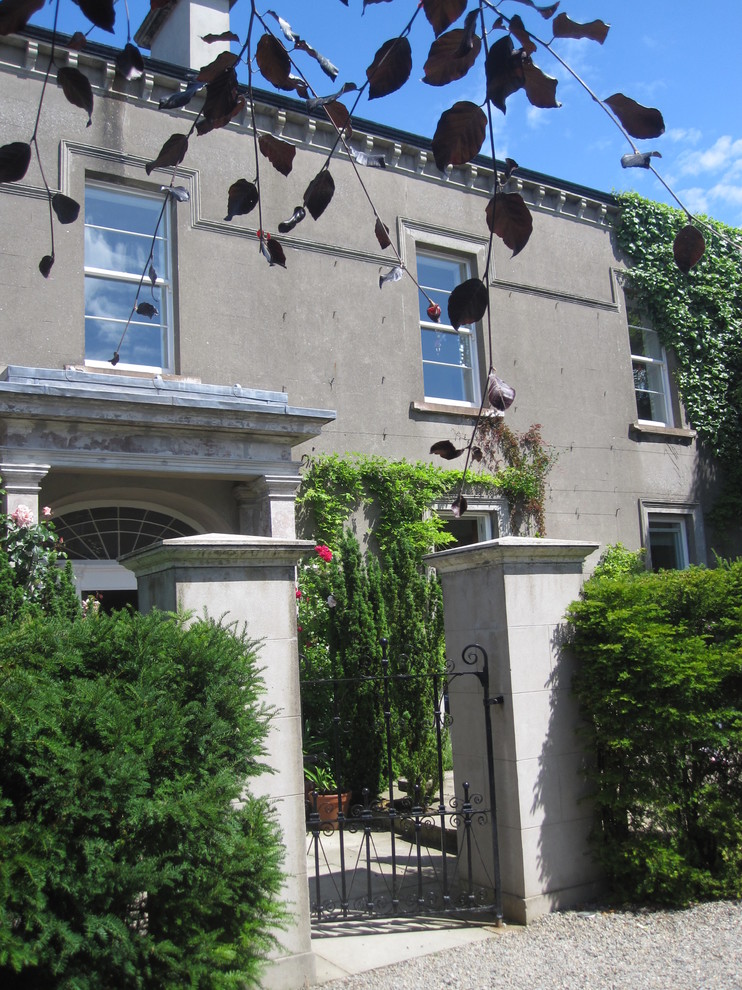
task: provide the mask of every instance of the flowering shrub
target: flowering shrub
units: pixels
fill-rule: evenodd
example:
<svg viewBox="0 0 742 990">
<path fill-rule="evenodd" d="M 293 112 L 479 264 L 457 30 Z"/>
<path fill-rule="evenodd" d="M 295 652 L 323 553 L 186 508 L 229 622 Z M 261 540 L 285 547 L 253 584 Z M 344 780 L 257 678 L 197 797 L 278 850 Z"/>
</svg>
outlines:
<svg viewBox="0 0 742 990">
<path fill-rule="evenodd" d="M 324 561 L 329 563 L 333 559 L 333 554 L 329 547 L 325 545 L 320 544 L 320 545 L 315 546 L 315 551 L 320 558 Z"/>
<path fill-rule="evenodd" d="M 8 515 L 0 514 L 0 615 L 13 616 L 30 609 L 39 608 L 49 612 L 71 614 L 79 610 L 70 567 L 61 566 L 66 557 L 51 521 L 51 509 L 47 506 L 42 509 L 42 519 L 36 522 L 32 511 L 26 505 L 20 505 Z"/>
</svg>

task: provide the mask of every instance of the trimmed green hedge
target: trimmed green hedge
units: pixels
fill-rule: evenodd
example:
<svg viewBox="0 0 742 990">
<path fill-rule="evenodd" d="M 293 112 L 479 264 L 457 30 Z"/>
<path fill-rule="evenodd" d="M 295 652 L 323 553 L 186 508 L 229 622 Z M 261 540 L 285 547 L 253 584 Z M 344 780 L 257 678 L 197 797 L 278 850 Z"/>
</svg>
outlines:
<svg viewBox="0 0 742 990">
<path fill-rule="evenodd" d="M 256 982 L 279 910 L 281 844 L 277 827 L 264 800 L 245 794 L 246 781 L 260 772 L 267 725 L 253 643 L 206 619 L 187 626 L 183 618 L 154 612 L 146 616 L 124 613 L 67 620 L 38 616 L 0 626 L 0 985 L 6 990 L 172 990 L 188 987 L 212 990 Z"/>
<path fill-rule="evenodd" d="M 573 644 L 579 663 L 574 685 L 592 739 L 597 759 L 590 771 L 598 813 L 594 837 L 594 851 L 620 899 L 682 904 L 695 899 L 742 897 L 742 561 L 709 570 L 698 568 L 654 574 L 596 577 L 586 583 L 581 600 L 570 607 L 569 616 L 574 628 Z"/>
</svg>

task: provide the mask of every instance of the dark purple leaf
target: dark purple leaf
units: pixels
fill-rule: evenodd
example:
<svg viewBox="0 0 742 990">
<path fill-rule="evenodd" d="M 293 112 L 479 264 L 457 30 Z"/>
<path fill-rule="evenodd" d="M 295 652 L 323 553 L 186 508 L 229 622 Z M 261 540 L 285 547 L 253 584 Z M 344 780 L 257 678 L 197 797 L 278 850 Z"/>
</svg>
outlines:
<svg viewBox="0 0 742 990">
<path fill-rule="evenodd" d="M 198 122 L 196 129 L 199 134 L 204 134 L 211 130 L 227 125 L 245 106 L 245 98 L 239 94 L 237 79 L 234 69 L 230 68 L 223 72 L 214 80 L 206 86 L 207 92 L 202 111 L 203 120 Z"/>
<path fill-rule="evenodd" d="M 553 26 L 554 37 L 577 39 L 587 38 L 603 44 L 611 27 L 600 20 L 594 20 L 588 23 L 578 23 L 571 20 L 566 13 L 561 13 L 553 21 Z"/>
<path fill-rule="evenodd" d="M 119 363 L 120 359 L 120 355 L 118 351 L 115 351 L 112 357 L 109 362 L 114 367 Z"/>
<path fill-rule="evenodd" d="M 159 314 L 155 306 L 148 302 L 142 302 L 137 305 L 136 310 L 136 314 L 152 319 Z"/>
<path fill-rule="evenodd" d="M 379 287 L 382 288 L 385 283 L 398 281 L 402 279 L 403 275 L 403 271 L 401 267 L 397 266 L 385 274 L 379 276 Z"/>
<path fill-rule="evenodd" d="M 156 168 L 174 167 L 181 163 L 187 152 L 188 146 L 188 139 L 186 135 L 182 134 L 173 134 L 163 145 L 156 159 L 146 164 L 145 170 L 148 175 Z"/>
<path fill-rule="evenodd" d="M 303 51 L 316 60 L 326 75 L 334 81 L 338 74 L 339 70 L 333 63 L 301 38 L 295 38 L 295 45 L 297 49 Z"/>
<path fill-rule="evenodd" d="M 459 18 L 466 8 L 468 0 L 423 0 L 424 13 L 434 30 L 436 37 L 440 35 L 453 23 Z"/>
<path fill-rule="evenodd" d="M 21 180 L 25 176 L 30 163 L 32 150 L 30 144 L 22 142 L 12 142 L 0 148 L 0 182 L 12 182 Z"/>
<path fill-rule="evenodd" d="M 158 278 L 157 273 L 153 265 L 150 265 L 148 272 L 148 277 L 153 287 L 155 286 Z"/>
<path fill-rule="evenodd" d="M 503 176 L 503 182 L 507 182 L 513 174 L 519 167 L 518 163 L 512 158 L 506 157 L 505 162 L 506 167 Z"/>
<path fill-rule="evenodd" d="M 87 77 L 79 70 L 72 67 L 66 66 L 59 69 L 57 75 L 57 83 L 61 87 L 66 98 L 70 103 L 85 110 L 88 115 L 88 122 L 86 126 L 90 126 L 93 109 L 93 93 L 91 85 Z"/>
<path fill-rule="evenodd" d="M 471 278 L 456 286 L 451 293 L 448 300 L 448 310 L 449 322 L 457 331 L 460 326 L 474 323 L 482 319 L 487 309 L 488 303 L 488 291 L 481 279 Z"/>
<path fill-rule="evenodd" d="M 206 83 L 210 83 L 217 79 L 222 73 L 235 67 L 239 61 L 239 57 L 233 53 L 226 51 L 222 51 L 212 62 L 201 68 L 196 78 L 196 82 Z"/>
<path fill-rule="evenodd" d="M 389 237 L 389 228 L 377 217 L 375 225 L 375 235 L 382 251 L 391 245 L 391 241 Z"/>
<path fill-rule="evenodd" d="M 231 221 L 235 216 L 248 214 L 257 205 L 259 197 L 257 188 L 254 183 L 242 178 L 233 183 L 229 188 L 228 197 L 228 212 L 224 219 L 226 221 Z"/>
<path fill-rule="evenodd" d="M 504 413 L 512 404 L 516 395 L 515 390 L 501 379 L 492 371 L 489 375 L 487 385 L 487 392 L 490 403 L 493 408 L 498 410 Z"/>
<path fill-rule="evenodd" d="M 366 73 L 369 83 L 368 98 L 373 99 L 385 96 L 401 88 L 410 76 L 412 65 L 412 56 L 410 44 L 407 38 L 395 38 L 384 43 L 378 50 L 371 65 L 367 68 Z"/>
<path fill-rule="evenodd" d="M 325 112 L 339 132 L 344 132 L 347 138 L 352 135 L 351 117 L 346 107 L 342 103 L 335 101 L 326 103 L 324 107 Z"/>
<path fill-rule="evenodd" d="M 611 109 L 625 129 L 633 137 L 639 139 L 653 139 L 663 135 L 665 127 L 661 112 L 655 108 L 647 108 L 619 92 L 608 98 L 603 102 Z"/>
<path fill-rule="evenodd" d="M 531 104 L 539 108 L 557 108 L 562 105 L 556 100 L 555 94 L 558 81 L 553 77 L 549 76 L 533 63 L 529 56 L 523 59 L 523 71 L 526 94 Z"/>
<path fill-rule="evenodd" d="M 298 39 L 298 35 L 294 33 L 290 25 L 287 21 L 272 10 L 269 10 L 265 13 L 272 16 L 278 23 L 280 29 L 285 38 L 290 42 L 293 43 Z"/>
<path fill-rule="evenodd" d="M 205 84 L 203 82 L 191 81 L 182 92 L 175 93 L 169 97 L 160 100 L 158 105 L 160 109 L 177 109 L 185 106 L 190 102 L 194 95 L 200 91 Z"/>
<path fill-rule="evenodd" d="M 55 259 L 53 255 L 46 255 L 40 260 L 38 267 L 40 272 L 44 278 L 48 278 Z"/>
<path fill-rule="evenodd" d="M 44 0 L 3 0 L 0 4 L 0 36 L 16 33 L 24 29 L 29 19 L 44 6 Z"/>
<path fill-rule="evenodd" d="M 503 241 L 513 252 L 513 257 L 519 253 L 527 244 L 533 230 L 533 222 L 531 214 L 522 196 L 517 193 L 509 193 L 497 192 L 489 202 L 486 208 L 486 218 L 489 229 Z"/>
<path fill-rule="evenodd" d="M 210 109 L 208 117 L 205 117 L 196 124 L 196 130 L 199 134 L 203 135 L 215 130 L 219 127 L 225 127 L 239 114 L 245 109 L 245 96 L 237 96 L 234 102 L 221 114 L 217 114 L 215 105 Z"/>
<path fill-rule="evenodd" d="M 652 152 L 626 154 L 621 157 L 621 164 L 623 168 L 638 167 L 648 169 L 651 163 L 651 159 L 654 157 L 662 158 L 661 154 L 657 151 L 650 151 Z"/>
<path fill-rule="evenodd" d="M 354 91 L 358 88 L 356 84 L 352 82 L 347 82 L 336 92 L 327 96 L 310 98 L 306 100 L 307 109 L 313 111 L 328 104 L 333 103 L 346 93 L 350 91 Z"/>
<path fill-rule="evenodd" d="M 269 134 L 262 134 L 259 139 L 259 146 L 262 154 L 268 159 L 275 169 L 285 176 L 289 175 L 292 170 L 296 147 Z"/>
<path fill-rule="evenodd" d="M 119 73 L 126 79 L 130 81 L 138 79 L 143 75 L 145 67 L 142 55 L 138 48 L 131 43 L 127 43 L 123 50 L 116 56 L 116 67 Z"/>
<path fill-rule="evenodd" d="M 161 186 L 160 190 L 168 194 L 178 202 L 188 202 L 190 199 L 190 193 L 184 186 Z"/>
<path fill-rule="evenodd" d="M 311 182 L 304 193 L 303 202 L 313 219 L 317 220 L 326 209 L 333 197 L 335 189 L 335 184 L 328 169 L 323 168 Z"/>
<path fill-rule="evenodd" d="M 509 25 L 509 31 L 521 45 L 522 49 L 527 55 L 531 55 L 538 49 L 532 39 L 519 15 L 514 15 L 511 19 Z"/>
<path fill-rule="evenodd" d="M 523 69 L 523 57 L 522 52 L 514 50 L 513 42 L 509 35 L 505 35 L 493 44 L 490 49 L 485 64 L 485 68 L 487 87 L 487 98 L 504 113 L 506 113 L 506 98 L 525 86 L 525 79 Z"/>
<path fill-rule="evenodd" d="M 479 9 L 475 8 L 466 16 L 463 29 L 463 35 L 461 38 L 457 54 L 458 57 L 463 58 L 471 51 L 475 44 L 475 39 L 479 40 L 476 35 L 476 27 L 479 14 Z"/>
<path fill-rule="evenodd" d="M 481 108 L 475 104 L 467 101 L 461 101 L 445 112 L 440 117 L 432 143 L 432 148 L 436 165 L 442 172 L 450 164 L 457 165 L 467 163 L 479 153 L 485 138 L 487 123 L 487 117 Z"/>
<path fill-rule="evenodd" d="M 231 31 L 225 31 L 218 35 L 211 33 L 201 37 L 201 40 L 208 44 L 219 42 L 239 42 L 240 40 L 238 35 Z"/>
<path fill-rule="evenodd" d="M 80 210 L 80 204 L 73 199 L 60 193 L 56 193 L 52 198 L 51 203 L 53 209 L 58 219 L 61 224 L 70 224 L 77 220 Z"/>
<path fill-rule="evenodd" d="M 386 168 L 386 163 L 383 155 L 370 155 L 365 152 L 355 150 L 349 147 L 348 153 L 358 164 L 365 167 L 380 168 Z"/>
<path fill-rule="evenodd" d="M 457 458 L 463 453 L 466 448 L 457 448 L 450 440 L 438 441 L 430 447 L 430 453 L 439 456 L 444 459 L 449 460 Z"/>
<path fill-rule="evenodd" d="M 477 446 L 472 447 L 470 457 L 473 462 L 481 462 L 483 459 L 483 452 L 481 448 Z"/>
<path fill-rule="evenodd" d="M 705 252 L 705 241 L 700 231 L 690 223 L 679 231 L 675 238 L 673 245 L 673 254 L 677 267 L 685 274 L 689 273 L 690 269 L 700 261 Z"/>
<path fill-rule="evenodd" d="M 295 90 L 295 84 L 291 80 L 291 64 L 290 57 L 281 43 L 273 35 L 265 34 L 259 39 L 255 55 L 258 66 L 263 77 L 278 89 L 287 90 Z"/>
<path fill-rule="evenodd" d="M 86 17 L 96 26 L 111 33 L 114 31 L 115 17 L 114 0 L 74 0 Z"/>
<path fill-rule="evenodd" d="M 277 265 L 285 269 L 286 267 L 286 261 L 285 254 L 281 245 L 276 239 L 272 238 L 267 234 L 261 236 L 260 246 L 261 252 L 268 262 L 271 267 Z"/>
<path fill-rule="evenodd" d="M 476 60 L 481 48 L 481 39 L 475 35 L 470 49 L 463 55 L 459 55 L 459 51 L 464 34 L 463 29 L 454 29 L 438 38 L 431 46 L 424 68 L 423 82 L 433 86 L 442 86 L 465 76 Z"/>
<path fill-rule="evenodd" d="M 555 13 L 559 6 L 559 0 L 552 4 L 544 6 L 540 6 L 535 3 L 534 0 L 518 0 L 516 1 L 535 10 L 545 19 L 550 19 Z"/>
<path fill-rule="evenodd" d="M 87 36 L 82 32 L 77 30 L 70 39 L 68 46 L 71 50 L 78 51 L 84 50 L 87 44 Z"/>
<path fill-rule="evenodd" d="M 292 216 L 289 220 L 279 223 L 278 227 L 279 233 L 287 233 L 294 229 L 306 216 L 306 210 L 301 206 L 297 206 L 294 210 Z"/>
<path fill-rule="evenodd" d="M 454 517 L 458 518 L 467 511 L 468 505 L 466 498 L 462 495 L 459 495 L 453 502 L 451 506 L 451 512 Z"/>
</svg>

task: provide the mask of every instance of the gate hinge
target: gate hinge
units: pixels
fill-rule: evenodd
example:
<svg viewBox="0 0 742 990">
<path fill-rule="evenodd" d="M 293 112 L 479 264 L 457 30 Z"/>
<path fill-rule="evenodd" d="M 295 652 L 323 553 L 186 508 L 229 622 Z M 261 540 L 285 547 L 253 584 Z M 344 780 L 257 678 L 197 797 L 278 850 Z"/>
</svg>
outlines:
<svg viewBox="0 0 742 990">
<path fill-rule="evenodd" d="M 502 694 L 485 700 L 485 705 L 500 705 L 504 704 L 504 697 Z"/>
</svg>

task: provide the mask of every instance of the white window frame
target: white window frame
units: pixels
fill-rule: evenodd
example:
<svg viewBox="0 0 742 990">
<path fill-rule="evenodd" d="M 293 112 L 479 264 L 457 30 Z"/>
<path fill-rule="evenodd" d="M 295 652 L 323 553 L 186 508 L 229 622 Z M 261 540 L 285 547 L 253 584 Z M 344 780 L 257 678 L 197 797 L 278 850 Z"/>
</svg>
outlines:
<svg viewBox="0 0 742 990">
<path fill-rule="evenodd" d="M 658 345 L 659 358 L 631 353 L 632 369 L 632 376 L 636 365 L 642 365 L 651 370 L 659 377 L 660 388 L 655 392 L 648 389 L 639 389 L 634 381 L 635 403 L 639 393 L 654 394 L 660 395 L 664 404 L 665 414 L 665 420 L 643 419 L 639 415 L 637 402 L 637 423 L 673 428 L 674 422 L 671 388 L 667 365 L 667 353 L 659 338 L 657 331 L 639 322 L 629 321 L 629 338 L 631 342 L 631 331 L 638 331 L 644 334 L 650 334 L 655 337 Z"/>
<path fill-rule="evenodd" d="M 505 498 L 499 499 L 486 496 L 480 496 L 466 494 L 467 508 L 464 519 L 476 519 L 478 535 L 477 543 L 485 542 L 510 535 L 510 519 L 508 503 Z M 432 509 L 444 519 L 452 519 L 456 518 L 451 508 L 451 500 L 433 502 Z"/>
<path fill-rule="evenodd" d="M 120 362 L 115 366 L 121 370 L 135 370 L 153 373 L 166 373 L 174 371 L 174 323 L 173 282 L 174 266 L 172 210 L 169 201 L 165 206 L 158 234 L 164 241 L 167 270 L 163 272 L 158 271 L 155 285 L 160 291 L 160 318 L 165 329 L 164 361 L 160 366 L 133 362 Z M 85 183 L 86 192 L 90 188 L 105 192 L 122 194 L 149 200 L 162 204 L 163 194 L 126 185 L 117 184 L 88 178 Z M 85 258 L 84 278 L 102 278 L 131 285 L 133 304 L 142 274 L 97 268 L 89 264 Z M 112 369 L 110 360 L 88 358 L 86 353 L 85 362 L 86 367 Z M 99 225 L 85 224 L 85 231 L 89 228 L 104 229 L 133 233 L 122 228 L 103 228 Z M 127 321 L 110 317 L 109 322 L 120 323 L 122 332 Z M 143 288 L 148 288 L 151 284 L 145 273 Z M 147 293 L 140 294 L 140 301 L 147 301 Z M 146 324 L 146 318 L 139 317 L 140 321 Z M 154 232 L 154 228 L 149 235 L 150 242 Z M 85 320 L 89 317 L 86 311 Z"/>
<path fill-rule="evenodd" d="M 424 382 L 426 365 L 433 365 L 437 363 L 422 356 L 422 332 L 429 331 L 456 336 L 458 340 L 468 339 L 471 358 L 471 366 L 468 373 L 469 383 L 472 398 L 468 400 L 455 399 L 445 396 L 428 394 L 424 388 L 424 401 L 434 403 L 440 403 L 468 408 L 478 408 L 481 401 L 481 382 L 479 370 L 479 349 L 480 323 L 462 326 L 457 331 L 448 323 L 445 307 L 441 306 L 442 312 L 438 322 L 420 318 L 421 348 L 421 356 Z M 461 281 L 474 277 L 474 268 L 471 257 L 421 242 L 416 242 L 416 258 L 428 257 L 462 266 L 464 270 Z M 418 274 L 418 280 L 423 289 L 433 289 L 438 287 L 425 285 Z M 453 367 L 449 362 L 439 362 L 440 366 Z"/>
<path fill-rule="evenodd" d="M 640 500 L 640 515 L 642 544 L 646 552 L 645 557 L 647 569 L 652 571 L 653 565 L 651 553 L 651 529 L 653 524 L 659 523 L 674 527 L 678 537 L 678 554 L 680 561 L 680 569 L 685 569 L 692 564 L 706 564 L 706 549 L 702 510 L 698 503 L 674 503 Z"/>
</svg>

